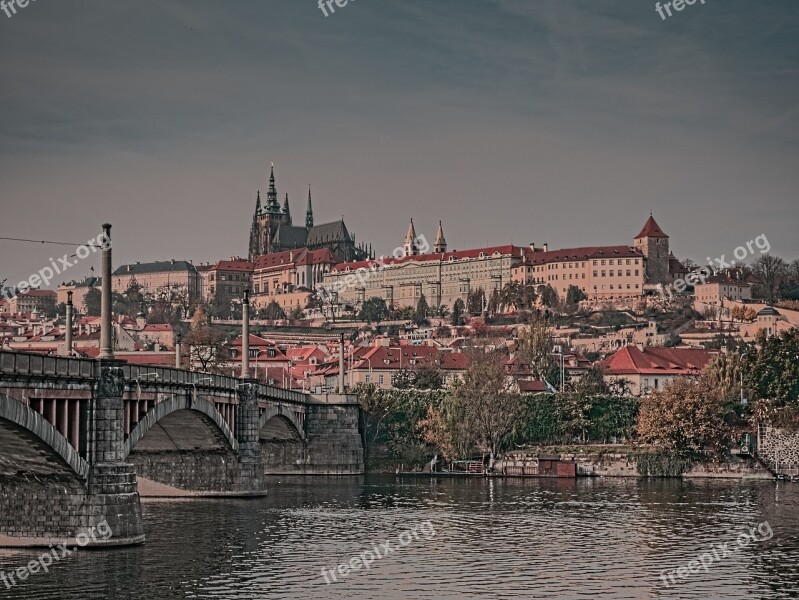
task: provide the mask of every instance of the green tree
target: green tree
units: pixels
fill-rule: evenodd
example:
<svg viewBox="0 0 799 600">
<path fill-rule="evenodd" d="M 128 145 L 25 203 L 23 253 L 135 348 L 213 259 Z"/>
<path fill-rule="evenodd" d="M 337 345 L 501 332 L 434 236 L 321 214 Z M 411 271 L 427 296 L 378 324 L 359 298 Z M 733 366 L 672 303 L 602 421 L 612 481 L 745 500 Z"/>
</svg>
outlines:
<svg viewBox="0 0 799 600">
<path fill-rule="evenodd" d="M 537 293 L 541 300 L 544 306 L 552 308 L 557 308 L 559 303 L 557 294 L 554 289 L 550 284 L 538 286 Z"/>
<path fill-rule="evenodd" d="M 694 460 L 703 460 L 721 457 L 739 434 L 729 423 L 729 410 L 725 401 L 712 381 L 706 377 L 695 379 L 679 377 L 666 384 L 663 388 L 641 398 L 637 427 L 639 437 L 643 442 L 655 444 L 679 457 Z"/>
<path fill-rule="evenodd" d="M 582 289 L 575 285 L 570 285 L 567 291 L 566 302 L 567 308 L 574 310 L 578 306 L 580 302 L 585 300 L 588 298 L 582 290 Z"/>
<path fill-rule="evenodd" d="M 84 299 L 86 310 L 88 316 L 101 316 L 101 293 L 99 288 L 94 287 L 87 292 Z"/>
<path fill-rule="evenodd" d="M 463 318 L 463 314 L 465 309 L 464 301 L 459 298 L 454 302 L 453 306 L 451 318 L 451 324 L 454 326 L 462 326 L 464 322 Z"/>
<path fill-rule="evenodd" d="M 783 425 L 799 425 L 799 329 L 794 328 L 780 334 L 767 337 L 762 332 L 757 340 L 758 348 L 757 352 L 748 352 L 744 354 L 742 367 L 746 386 L 751 387 L 757 403 L 756 416 L 757 420 Z"/>
<path fill-rule="evenodd" d="M 304 318 L 304 312 L 303 310 L 300 306 L 296 306 L 291 312 L 289 316 L 290 320 L 300 320 Z"/>
<path fill-rule="evenodd" d="M 276 320 L 283 320 L 287 318 L 285 312 L 281 306 L 273 299 L 265 308 L 260 311 L 260 315 L 262 319 L 275 321 Z"/>
<path fill-rule="evenodd" d="M 427 323 L 427 319 L 429 311 L 429 306 L 423 293 L 421 295 L 417 304 L 413 320 L 417 325 Z"/>
<path fill-rule="evenodd" d="M 416 389 L 429 390 L 438 390 L 443 388 L 444 382 L 441 370 L 436 365 L 423 365 L 417 369 L 415 375 L 414 386 Z"/>
<path fill-rule="evenodd" d="M 388 317 L 388 309 L 385 300 L 379 297 L 371 297 L 364 302 L 359 313 L 359 319 L 371 324 L 372 323 L 378 324 Z"/>
<path fill-rule="evenodd" d="M 470 315 L 479 316 L 482 312 L 485 305 L 485 294 L 482 288 L 472 290 L 468 295 L 466 305 L 467 310 Z"/>
</svg>

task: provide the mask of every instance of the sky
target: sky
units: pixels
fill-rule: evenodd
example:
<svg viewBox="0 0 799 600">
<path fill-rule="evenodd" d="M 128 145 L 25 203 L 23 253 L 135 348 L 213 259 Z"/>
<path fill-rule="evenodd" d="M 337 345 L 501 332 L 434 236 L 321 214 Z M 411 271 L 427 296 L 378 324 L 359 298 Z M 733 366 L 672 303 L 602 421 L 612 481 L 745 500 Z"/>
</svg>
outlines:
<svg viewBox="0 0 799 600">
<path fill-rule="evenodd" d="M 99 234 L 102 222 L 113 224 L 114 264 L 175 258 L 204 262 L 245 255 L 257 190 L 266 191 L 270 163 L 274 163 L 280 200 L 288 192 L 295 223 L 303 220 L 309 184 L 312 188 L 316 224 L 343 217 L 358 241 L 370 241 L 379 256 L 401 245 L 410 219 L 431 242 L 441 219 L 450 249 L 547 242 L 551 248 L 630 243 L 652 211 L 679 258 L 729 257 L 735 248 L 765 234 L 775 255 L 799 258 L 799 4 L 794 0 L 705 0 L 663 19 L 648 0 L 353 0 L 326 17 L 314 0 L 136 0 L 36 0 L 9 18 L 0 11 L 0 236 L 79 244 Z M 75 246 L 45 246 L 0 240 L 0 278 L 15 283 Z M 60 279 L 78 279 L 99 267 L 99 253 L 67 270 Z"/>
</svg>

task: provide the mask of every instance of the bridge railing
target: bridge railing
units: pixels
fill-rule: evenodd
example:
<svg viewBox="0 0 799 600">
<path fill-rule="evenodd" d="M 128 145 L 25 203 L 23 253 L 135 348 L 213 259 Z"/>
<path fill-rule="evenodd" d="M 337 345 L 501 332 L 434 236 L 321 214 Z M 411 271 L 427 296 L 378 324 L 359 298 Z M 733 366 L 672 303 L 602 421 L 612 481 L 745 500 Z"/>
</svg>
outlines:
<svg viewBox="0 0 799 600">
<path fill-rule="evenodd" d="M 0 351 L 0 373 L 9 374 L 44 376 L 56 376 L 73 378 L 92 379 L 96 377 L 96 370 L 97 362 L 91 359 L 51 356 L 29 353 Z"/>
<path fill-rule="evenodd" d="M 95 359 L 50 356 L 33 353 L 0 351 L 0 373 L 12 375 L 47 376 L 84 379 L 98 379 L 99 362 Z M 199 388 L 213 388 L 230 391 L 236 390 L 242 381 L 237 378 L 230 376 L 166 367 L 142 365 L 134 365 L 122 363 L 121 366 L 125 380 L 129 382 L 136 381 L 142 383 L 184 386 L 193 385 Z M 263 398 L 297 404 L 304 404 L 308 402 L 308 394 L 301 392 L 258 383 L 257 396 Z"/>
</svg>

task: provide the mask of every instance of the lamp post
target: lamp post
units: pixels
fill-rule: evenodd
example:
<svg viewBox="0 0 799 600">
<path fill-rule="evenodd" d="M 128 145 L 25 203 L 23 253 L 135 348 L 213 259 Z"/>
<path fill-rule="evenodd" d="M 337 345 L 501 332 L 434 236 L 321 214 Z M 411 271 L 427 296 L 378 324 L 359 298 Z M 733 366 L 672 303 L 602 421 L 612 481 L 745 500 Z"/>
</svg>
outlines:
<svg viewBox="0 0 799 600">
<path fill-rule="evenodd" d="M 242 304 L 242 355 L 241 359 L 242 363 L 241 372 L 241 378 L 244 379 L 249 378 L 250 374 L 249 365 L 249 296 L 250 290 L 245 288 Z"/>
</svg>

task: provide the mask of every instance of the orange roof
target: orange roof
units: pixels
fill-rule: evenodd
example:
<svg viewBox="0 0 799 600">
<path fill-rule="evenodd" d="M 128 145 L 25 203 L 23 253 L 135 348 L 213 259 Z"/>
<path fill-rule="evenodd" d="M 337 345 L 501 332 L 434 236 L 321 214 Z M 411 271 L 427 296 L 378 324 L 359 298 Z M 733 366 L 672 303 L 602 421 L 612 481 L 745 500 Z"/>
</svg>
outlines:
<svg viewBox="0 0 799 600">
<path fill-rule="evenodd" d="M 639 239 L 647 237 L 660 238 L 668 238 L 669 236 L 665 234 L 651 214 L 641 231 L 634 239 Z"/>
<path fill-rule="evenodd" d="M 577 261 L 581 260 L 615 258 L 643 258 L 642 253 L 632 247 L 624 245 L 616 246 L 602 246 L 586 247 L 568 248 L 544 252 L 543 251 L 527 252 L 525 254 L 527 264 L 544 264 L 552 262 L 560 262 L 572 260 Z"/>
<path fill-rule="evenodd" d="M 442 253 L 431 253 L 397 258 L 391 257 L 382 257 L 378 259 L 342 263 L 334 267 L 331 271 L 342 271 L 376 267 L 383 265 L 389 265 L 402 264 L 408 262 L 447 261 L 479 258 L 481 254 L 488 257 L 496 253 L 518 257 L 522 256 L 524 251 L 522 247 L 510 245 L 497 246 Z"/>
<path fill-rule="evenodd" d="M 648 347 L 640 349 L 636 346 L 625 346 L 599 364 L 606 375 L 650 374 L 679 375 L 700 371 L 714 358 L 715 354 L 703 349 Z"/>
</svg>

